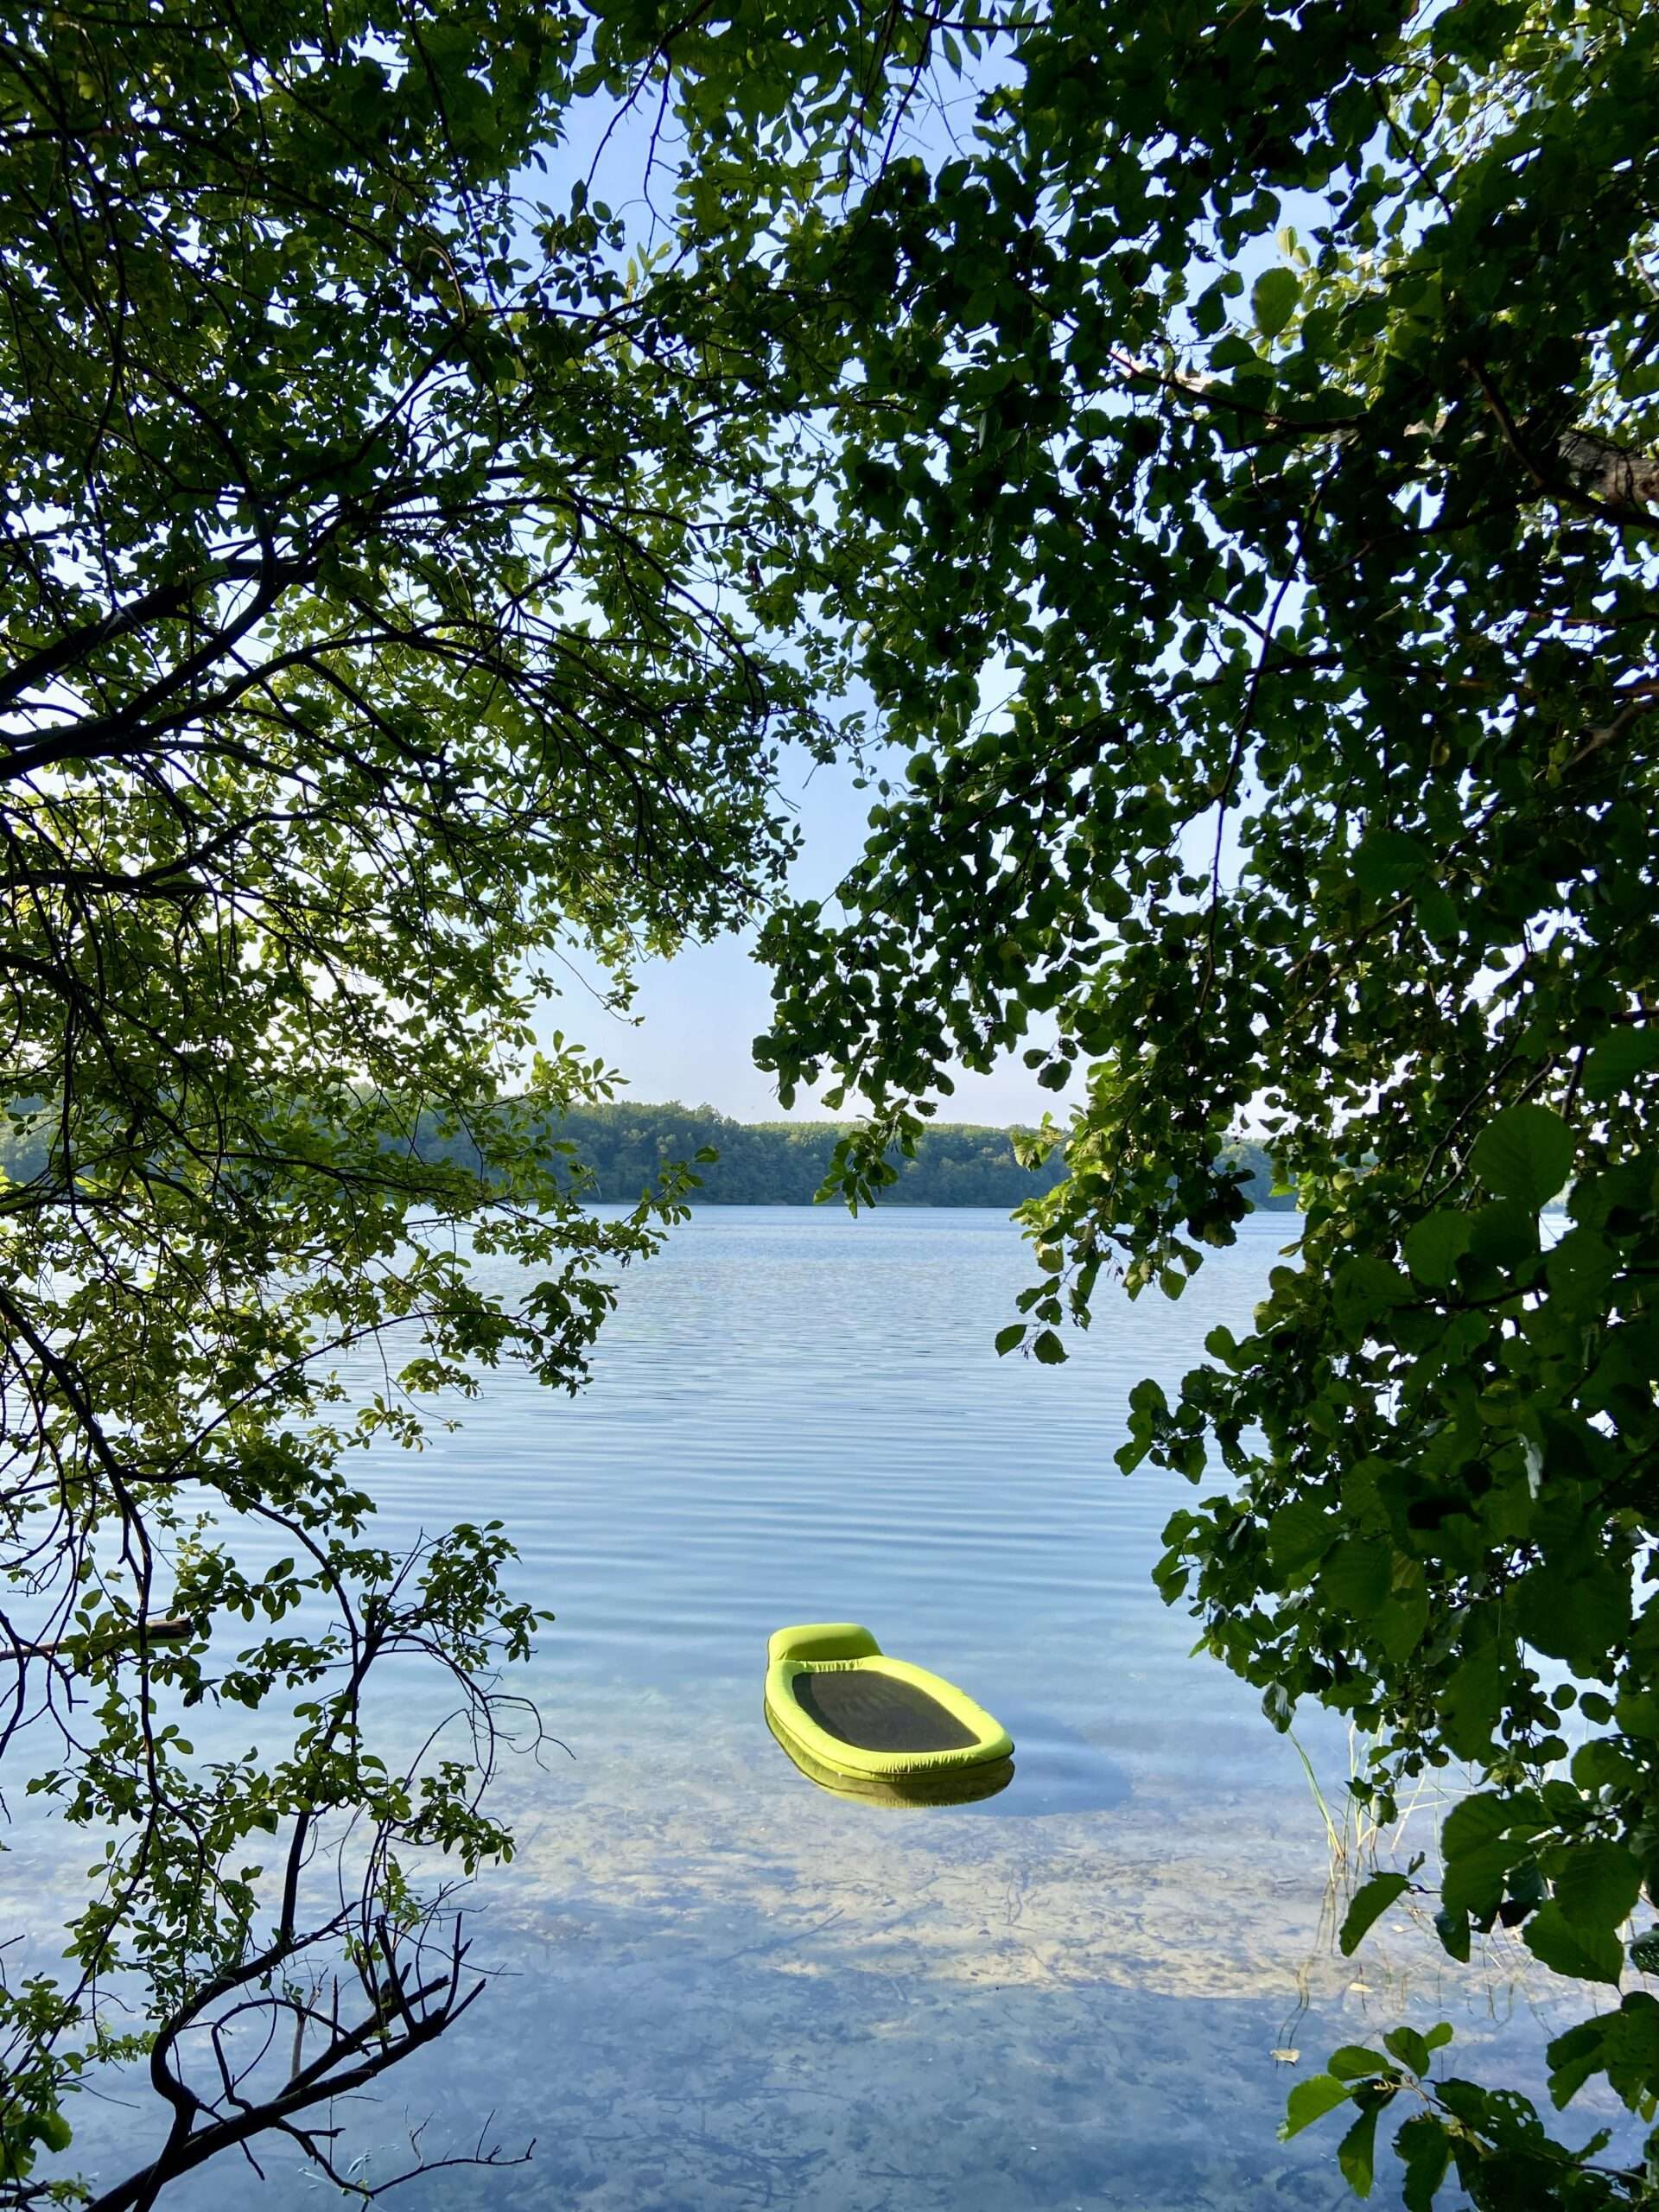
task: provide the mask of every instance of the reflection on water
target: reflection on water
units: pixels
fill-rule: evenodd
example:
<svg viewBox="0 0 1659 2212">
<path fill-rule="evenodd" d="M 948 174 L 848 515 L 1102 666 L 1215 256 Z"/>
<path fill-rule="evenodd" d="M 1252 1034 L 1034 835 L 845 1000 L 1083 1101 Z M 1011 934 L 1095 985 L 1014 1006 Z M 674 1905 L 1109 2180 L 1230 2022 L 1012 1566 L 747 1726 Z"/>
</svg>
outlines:
<svg viewBox="0 0 1659 2212">
<path fill-rule="evenodd" d="M 1334 2207 L 1345 2200 L 1325 2128 L 1280 2145 L 1274 2132 L 1294 2068 L 1404 2018 L 1454 2021 L 1456 2069 L 1541 2085 L 1543 2025 L 1530 2012 L 1513 1938 L 1465 1973 L 1408 1923 L 1391 1919 L 1351 1962 L 1329 1942 L 1324 1834 L 1294 1749 L 1214 1662 L 1188 1657 L 1192 1623 L 1161 1606 L 1147 1578 L 1179 1486 L 1113 1469 L 1128 1387 L 1145 1372 L 1177 1382 L 1217 1321 L 1242 1330 L 1293 1222 L 1259 1216 L 1175 1305 L 1100 1297 L 1094 1330 L 1062 1369 L 995 1357 L 990 1340 L 1028 1274 L 1019 1234 L 995 1213 L 889 1210 L 855 1223 L 832 1212 L 706 1209 L 626 1287 L 590 1392 L 567 1404 L 509 1372 L 493 1376 L 459 1433 L 378 1469 L 388 1532 L 499 1514 L 520 1543 L 524 1594 L 557 1611 L 529 1683 L 573 1758 L 508 1773 L 522 1853 L 480 1886 L 476 1955 L 500 1970 L 496 1987 L 454 2033 L 339 2119 L 375 2177 L 406 2164 L 408 2129 L 426 2119 L 429 2156 L 471 2148 L 483 2123 L 508 2153 L 537 2139 L 526 2165 L 434 2175 L 398 2197 L 413 2212 L 725 2212 L 766 2205 L 828 2212 L 1010 2212 L 1011 2208 Z M 1015 1770 L 996 1796 L 907 1817 L 805 1783 L 766 1731 L 760 1694 L 767 1634 L 782 1622 L 868 1619 L 891 1649 L 923 1652 L 983 1698 L 1016 1739 Z M 172 2199 L 181 2207 L 314 2205 L 328 2194 L 277 2147 L 262 2194 L 245 2169 L 207 2174 Z M 85 2117 L 96 2164 L 108 2176 L 131 2163 L 133 2118 L 109 2107 Z M 5 1866 L 39 1933 L 53 1847 L 35 1834 Z M 1333 1797 L 1346 1770 L 1345 1738 L 1315 1714 L 1298 1732 Z M 1372 2202 L 1397 2202 L 1385 2170 Z"/>
<path fill-rule="evenodd" d="M 1014 1740 L 1022 1783 L 1018 1794 L 998 1811 L 1020 1818 L 1113 1810 L 1124 1806 L 1133 1789 L 1127 1770 L 1098 1745 L 1047 1712 L 1005 1700 L 999 1713 Z"/>
</svg>

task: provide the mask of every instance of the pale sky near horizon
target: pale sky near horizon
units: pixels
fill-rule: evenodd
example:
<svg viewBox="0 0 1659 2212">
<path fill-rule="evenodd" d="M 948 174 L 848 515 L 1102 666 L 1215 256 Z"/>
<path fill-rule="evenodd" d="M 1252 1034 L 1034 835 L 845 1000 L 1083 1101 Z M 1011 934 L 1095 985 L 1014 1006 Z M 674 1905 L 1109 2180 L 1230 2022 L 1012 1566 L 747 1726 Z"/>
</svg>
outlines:
<svg viewBox="0 0 1659 2212">
<path fill-rule="evenodd" d="M 743 1122 L 783 1118 L 772 1076 L 754 1066 L 751 1046 L 771 1017 L 769 974 L 752 957 L 755 932 L 751 929 L 645 965 L 632 1021 L 610 1014 L 575 980 L 547 1020 L 603 1057 L 627 1079 L 626 1096 L 641 1103 L 707 1103 Z M 862 846 L 866 816 L 874 794 L 855 790 L 851 768 L 804 766 L 782 794 L 796 810 L 804 843 L 790 882 L 794 895 L 827 899 Z M 1063 1119 L 1068 1095 L 1041 1090 L 1016 1052 L 988 1077 L 955 1071 L 956 1091 L 938 1107 L 941 1121 L 1035 1124 L 1049 1110 Z M 825 1109 L 803 1096 L 789 1118 L 823 1118 Z M 851 1118 L 851 1101 L 840 1117 Z"/>
</svg>

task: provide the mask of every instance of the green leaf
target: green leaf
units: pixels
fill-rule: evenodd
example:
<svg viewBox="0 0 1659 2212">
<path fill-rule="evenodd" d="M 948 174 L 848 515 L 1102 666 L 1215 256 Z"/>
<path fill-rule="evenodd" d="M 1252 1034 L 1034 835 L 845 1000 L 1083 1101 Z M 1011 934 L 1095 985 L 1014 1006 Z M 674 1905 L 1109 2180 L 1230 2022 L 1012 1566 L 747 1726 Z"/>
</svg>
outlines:
<svg viewBox="0 0 1659 2212">
<path fill-rule="evenodd" d="M 1485 1923 L 1497 1910 L 1504 1894 L 1506 1878 L 1515 1861 L 1529 1854 L 1525 1842 L 1507 1839 L 1446 1862 L 1442 1875 L 1441 1894 L 1445 1910 Z"/>
<path fill-rule="evenodd" d="M 1414 882 L 1433 866 L 1433 854 L 1420 840 L 1402 832 L 1383 827 L 1370 830 L 1351 854 L 1351 864 L 1355 880 L 1375 899 L 1384 899 Z"/>
<path fill-rule="evenodd" d="M 48 2108 L 34 2113 L 31 2123 L 36 2138 L 51 2152 L 60 2153 L 69 2148 L 73 2139 L 73 2129 L 60 2111 Z"/>
<path fill-rule="evenodd" d="M 1605 1103 L 1638 1085 L 1642 1077 L 1659 1070 L 1659 1030 L 1631 1028 L 1602 1038 L 1586 1059 L 1580 1086 L 1586 1097 L 1593 1103 Z"/>
<path fill-rule="evenodd" d="M 1569 1768 L 1573 1781 L 1586 1791 L 1626 1787 L 1637 1779 L 1641 1770 L 1612 1738 L 1594 1738 L 1581 1745 L 1573 1755 Z"/>
<path fill-rule="evenodd" d="M 1413 893 L 1413 902 L 1419 920 L 1426 934 L 1438 945 L 1452 945 L 1460 938 L 1464 926 L 1463 917 L 1456 903 L 1440 885 L 1431 883 L 1420 886 Z"/>
<path fill-rule="evenodd" d="M 1432 2059 L 1431 2048 L 1422 2034 L 1408 2025 L 1403 2024 L 1389 2031 L 1384 2037 L 1385 2047 L 1401 2063 L 1420 2077 L 1427 2074 Z"/>
<path fill-rule="evenodd" d="M 1288 2139 L 1349 2099 L 1351 2093 L 1349 2085 L 1325 2072 L 1300 2082 L 1291 2089 L 1287 2101 L 1286 2118 L 1278 2132 L 1281 2141 Z"/>
<path fill-rule="evenodd" d="M 1350 2082 L 1369 2079 L 1390 2071 L 1387 2058 L 1381 2053 L 1360 2045 L 1351 2044 L 1339 2047 L 1327 2060 L 1327 2070 L 1338 2080 Z"/>
<path fill-rule="evenodd" d="M 1553 1657 L 1566 1659 L 1579 1673 L 1592 1674 L 1630 1629 L 1632 1597 L 1629 1570 L 1605 1558 L 1587 1564 L 1552 1561 L 1529 1571 L 1516 1580 L 1512 1593 L 1516 1624 L 1526 1642 Z"/>
<path fill-rule="evenodd" d="M 1300 300 L 1301 286 L 1294 270 L 1280 265 L 1262 271 L 1251 290 L 1251 308 L 1256 325 L 1262 335 L 1269 339 L 1277 337 L 1287 325 Z"/>
<path fill-rule="evenodd" d="M 1375 1257 L 1363 1255 L 1345 1263 L 1332 1278 L 1331 1292 L 1333 1308 L 1344 1330 L 1356 1340 L 1370 1333 L 1377 1323 L 1395 1308 L 1410 1301 L 1414 1293 L 1409 1280 L 1402 1271 Z"/>
<path fill-rule="evenodd" d="M 1363 2199 L 1370 2196 L 1374 2178 L 1375 2140 L 1380 2107 L 1373 2104 L 1360 2113 L 1338 2145 L 1338 2164 L 1354 2194 Z"/>
<path fill-rule="evenodd" d="M 1442 1856 L 1448 1861 L 1483 1850 L 1505 1835 L 1517 1818 L 1513 1800 L 1493 1793 L 1478 1793 L 1460 1800 L 1452 1809 L 1442 1824 L 1440 1843 Z"/>
<path fill-rule="evenodd" d="M 1341 1532 L 1340 1518 L 1326 1511 L 1318 1499 L 1295 1499 L 1277 1510 L 1268 1526 L 1268 1551 L 1275 1566 L 1291 1573 L 1320 1557 Z"/>
<path fill-rule="evenodd" d="M 1405 2165 L 1402 2195 L 1408 2212 L 1430 2212 L 1450 2164 L 1452 2145 L 1450 2134 L 1442 2122 L 1433 2113 L 1414 2115 L 1402 2125 L 1395 2139 L 1395 2152 Z"/>
<path fill-rule="evenodd" d="M 1600 2018 L 1580 2023 L 1551 2041 L 1547 2050 L 1551 2070 L 1548 2078 L 1549 2094 L 1557 2109 L 1562 2109 L 1605 2063 L 1605 2045 L 1607 2023 Z"/>
<path fill-rule="evenodd" d="M 1044 1328 L 1032 1343 L 1032 1353 L 1039 1364 L 1057 1364 L 1065 1363 L 1068 1356 L 1061 1338 L 1052 1328 Z"/>
<path fill-rule="evenodd" d="M 1370 1621 L 1376 1616 L 1389 1595 L 1394 1557 L 1386 1541 L 1353 1538 L 1338 1544 L 1325 1560 L 1320 1571 L 1321 1591 L 1328 1604 L 1355 1621 Z"/>
<path fill-rule="evenodd" d="M 1027 1333 L 1027 1324 L 1014 1323 L 1005 1326 L 997 1332 L 995 1340 L 995 1349 L 999 1357 L 1006 1355 L 1021 1344 Z"/>
<path fill-rule="evenodd" d="M 1395 1871 L 1374 1874 L 1355 1894 L 1344 1917 L 1338 1938 L 1342 1955 L 1351 1957 L 1367 1932 L 1384 1911 L 1411 1886 L 1408 1876 Z"/>
<path fill-rule="evenodd" d="M 1567 1920 L 1581 1929 L 1616 1929 L 1623 1925 L 1636 1904 L 1642 1885 L 1641 1868 L 1633 1854 L 1618 1841 L 1602 1840 L 1567 1845 L 1552 1855 L 1548 1866 L 1554 1898 Z"/>
<path fill-rule="evenodd" d="M 1471 1957 L 1471 1924 L 1467 1913 L 1442 1907 L 1434 1916 L 1435 1926 L 1444 1948 L 1450 1957 L 1466 1964 Z"/>
<path fill-rule="evenodd" d="M 1618 1726 L 1625 1733 L 1649 1739 L 1659 1738 L 1659 1694 L 1644 1691 L 1628 1691 L 1620 1694 L 1616 1703 L 1615 1716 Z"/>
<path fill-rule="evenodd" d="M 1419 1219 L 1407 1233 L 1403 1242 L 1404 1256 L 1412 1274 L 1420 1281 L 1434 1287 L 1446 1287 L 1455 1280 L 1457 1263 L 1469 1247 L 1471 1230 L 1470 1217 L 1461 1212 L 1440 1211 Z"/>
<path fill-rule="evenodd" d="M 1560 1974 L 1618 1986 L 1624 1964 L 1624 1950 L 1617 1936 L 1610 1931 L 1575 1924 L 1567 1918 L 1559 1904 L 1551 1900 L 1532 1915 L 1522 1929 L 1522 1941 L 1541 1963 Z"/>
<path fill-rule="evenodd" d="M 1503 1673 L 1496 1642 L 1479 1642 L 1463 1656 L 1445 1681 L 1440 1694 L 1440 1734 L 1455 1756 L 1472 1761 L 1480 1760 L 1488 1751 L 1503 1707 Z"/>
<path fill-rule="evenodd" d="M 1408 1574 L 1397 1574 L 1394 1592 L 1376 1617 L 1376 1637 L 1386 1656 L 1397 1662 L 1409 1656 L 1423 1639 L 1429 1618 L 1429 1598 L 1425 1578 L 1414 1563 Z"/>
<path fill-rule="evenodd" d="M 1560 1116 L 1547 1106 L 1525 1103 L 1505 1109 L 1491 1120 L 1476 1140 L 1470 1154 L 1471 1169 L 1494 1196 L 1516 1199 L 1535 1212 L 1560 1192 L 1571 1177 L 1575 1147 L 1573 1134 Z"/>
<path fill-rule="evenodd" d="M 1539 1252 L 1537 1209 L 1514 1199 L 1496 1199 L 1478 1208 L 1470 1217 L 1469 1252 L 1478 1261 L 1506 1272 L 1518 1268 Z"/>
</svg>

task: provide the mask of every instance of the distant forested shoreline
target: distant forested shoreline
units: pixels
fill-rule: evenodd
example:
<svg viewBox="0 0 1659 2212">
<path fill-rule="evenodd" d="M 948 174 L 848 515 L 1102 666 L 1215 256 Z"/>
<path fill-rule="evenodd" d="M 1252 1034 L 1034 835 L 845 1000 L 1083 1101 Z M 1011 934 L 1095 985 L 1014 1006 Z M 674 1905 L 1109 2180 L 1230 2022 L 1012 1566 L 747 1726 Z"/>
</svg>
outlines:
<svg viewBox="0 0 1659 2212">
<path fill-rule="evenodd" d="M 549 1128 L 549 1140 L 575 1147 L 575 1158 L 593 1173 L 588 1194 L 604 1201 L 632 1202 L 669 1162 L 693 1163 L 698 1152 L 713 1149 L 718 1159 L 696 1164 L 700 1185 L 690 1194 L 693 1205 L 810 1205 L 823 1184 L 844 1124 L 830 1121 L 745 1123 L 708 1107 L 671 1103 L 618 1103 L 582 1109 Z M 966 1123 L 938 1123 L 928 1129 L 913 1160 L 898 1161 L 899 1180 L 881 1196 L 885 1205 L 1014 1207 L 1062 1180 L 1065 1163 L 1058 1152 L 1037 1170 L 1020 1167 L 1012 1141 L 1020 1130 Z M 0 1172 L 16 1183 L 32 1180 L 47 1168 L 56 1122 L 43 1115 L 21 1129 L 0 1129 Z M 1262 1147 L 1236 1138 L 1230 1149 L 1253 1173 L 1250 1198 L 1257 1207 L 1292 1210 L 1293 1198 L 1271 1195 L 1272 1171 Z M 476 1162 L 476 1151 L 465 1138 L 441 1136 L 433 1120 L 423 1115 L 416 1141 L 424 1155 Z"/>
<path fill-rule="evenodd" d="M 829 1121 L 744 1123 L 709 1107 L 670 1103 L 604 1104 L 571 1114 L 556 1131 L 596 1177 L 595 1196 L 603 1200 L 632 1201 L 667 1161 L 692 1161 L 699 1149 L 713 1149 L 719 1159 L 696 1166 L 701 1186 L 690 1195 L 693 1205 L 809 1205 L 814 1202 L 845 1124 Z M 914 1160 L 897 1161 L 900 1179 L 881 1196 L 884 1205 L 1014 1207 L 1060 1182 L 1065 1169 L 1058 1152 L 1036 1171 L 1020 1167 L 1013 1151 L 1016 1129 L 964 1123 L 935 1123 L 921 1140 Z M 1272 1172 L 1263 1147 L 1240 1138 L 1231 1148 L 1253 1172 L 1252 1200 L 1257 1206 L 1291 1210 L 1294 1198 L 1271 1196 Z"/>
</svg>

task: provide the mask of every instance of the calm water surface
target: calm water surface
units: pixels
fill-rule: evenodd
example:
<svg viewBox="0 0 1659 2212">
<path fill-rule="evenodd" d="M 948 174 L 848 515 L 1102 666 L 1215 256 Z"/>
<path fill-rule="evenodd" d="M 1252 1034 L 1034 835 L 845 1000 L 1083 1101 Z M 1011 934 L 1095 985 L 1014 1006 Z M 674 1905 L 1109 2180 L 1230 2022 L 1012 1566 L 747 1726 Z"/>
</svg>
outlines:
<svg viewBox="0 0 1659 2212">
<path fill-rule="evenodd" d="M 1148 1585 L 1161 1527 L 1186 1486 L 1113 1467 L 1128 1387 L 1145 1373 L 1177 1382 L 1217 1321 L 1243 1329 L 1294 1219 L 1259 1215 L 1177 1304 L 1101 1296 L 1094 1330 L 1061 1370 L 995 1356 L 990 1341 L 1032 1270 L 1017 1230 L 996 1212 L 892 1209 L 865 1217 L 763 1208 L 703 1210 L 625 1285 L 589 1389 L 572 1403 L 505 1372 L 425 1454 L 379 1462 L 384 1519 L 396 1530 L 499 1515 L 520 1546 L 519 1589 L 556 1612 L 526 1682 L 572 1756 L 508 1772 L 522 1854 L 481 1891 L 476 1952 L 502 1979 L 453 2034 L 342 2118 L 373 2179 L 405 2164 L 408 2126 L 425 2119 L 430 2154 L 470 2146 L 486 2113 L 505 2153 L 537 2141 L 527 2165 L 430 2177 L 397 2198 L 413 2211 L 588 2212 L 1016 2212 L 1016 2208 L 1335 2207 L 1351 2201 L 1334 2169 L 1335 2126 L 1276 2143 L 1285 2089 L 1335 2045 L 1409 2019 L 1455 2021 L 1459 2070 L 1537 2082 L 1545 2032 L 1510 1944 L 1463 1977 L 1407 1926 L 1344 1962 L 1330 1940 L 1325 1834 L 1297 1753 Z M 892 1649 L 957 1679 L 1010 1727 L 1018 1764 L 1010 1789 L 977 1807 L 898 1812 L 818 1791 L 778 1751 L 760 1717 L 765 1638 L 783 1622 L 861 1619 Z M 169 2202 L 290 2208 L 337 2199 L 276 2151 L 262 2191 L 245 2168 L 213 2173 Z M 1297 1732 L 1335 1805 L 1346 1767 L 1346 1737 L 1314 1714 Z M 86 2133 L 105 2174 L 125 2168 L 124 2120 L 111 2108 Z M 1372 2202 L 1397 2202 L 1386 2171 Z"/>
</svg>

